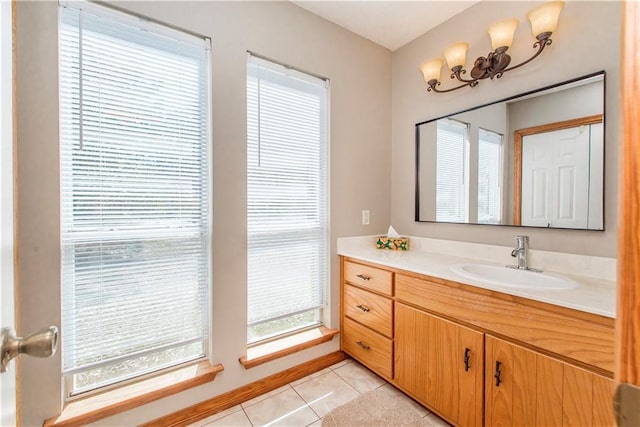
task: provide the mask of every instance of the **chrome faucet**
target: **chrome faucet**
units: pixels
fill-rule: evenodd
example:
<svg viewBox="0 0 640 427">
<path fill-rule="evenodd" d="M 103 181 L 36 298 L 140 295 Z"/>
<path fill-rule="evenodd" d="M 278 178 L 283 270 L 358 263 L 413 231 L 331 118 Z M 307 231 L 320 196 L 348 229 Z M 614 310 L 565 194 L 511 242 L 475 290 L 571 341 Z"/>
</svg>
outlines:
<svg viewBox="0 0 640 427">
<path fill-rule="evenodd" d="M 516 236 L 517 246 L 511 253 L 511 257 L 517 257 L 517 266 L 507 266 L 513 268 L 524 270 L 529 270 L 530 268 L 528 267 L 527 260 L 529 241 L 528 236 L 522 235 Z"/>
</svg>

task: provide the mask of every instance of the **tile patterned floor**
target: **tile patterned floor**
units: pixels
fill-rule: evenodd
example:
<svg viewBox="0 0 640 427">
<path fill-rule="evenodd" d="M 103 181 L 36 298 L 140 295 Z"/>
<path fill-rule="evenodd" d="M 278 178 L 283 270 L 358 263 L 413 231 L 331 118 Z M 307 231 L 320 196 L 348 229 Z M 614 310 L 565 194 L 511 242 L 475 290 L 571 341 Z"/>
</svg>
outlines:
<svg viewBox="0 0 640 427">
<path fill-rule="evenodd" d="M 411 405 L 413 409 L 420 417 L 424 417 L 433 427 L 446 427 L 448 424 L 412 400 L 352 359 L 348 359 L 339 363 L 219 413 L 191 425 L 191 427 L 234 427 L 239 426 L 256 427 L 261 426 L 320 427 L 323 417 L 333 409 L 348 402 L 363 393 L 379 388 L 390 394 L 403 396 Z"/>
</svg>

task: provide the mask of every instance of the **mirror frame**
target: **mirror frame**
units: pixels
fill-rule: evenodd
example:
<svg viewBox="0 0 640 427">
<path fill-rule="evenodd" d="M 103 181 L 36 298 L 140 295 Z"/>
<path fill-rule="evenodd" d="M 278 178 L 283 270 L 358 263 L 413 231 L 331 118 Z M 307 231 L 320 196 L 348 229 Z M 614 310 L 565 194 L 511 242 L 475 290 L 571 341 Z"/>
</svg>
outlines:
<svg viewBox="0 0 640 427">
<path fill-rule="evenodd" d="M 607 98 L 606 81 L 606 70 L 601 70 L 595 72 L 580 76 L 551 85 L 527 91 L 494 101 L 437 117 L 419 122 L 415 124 L 415 196 L 414 221 L 422 223 L 448 224 L 469 225 L 479 225 L 544 229 L 591 231 L 605 231 L 606 216 L 605 215 L 605 194 L 606 190 L 605 185 L 606 137 L 606 102 Z M 603 200 L 602 207 L 602 229 L 586 229 L 566 228 L 558 227 L 548 228 L 536 226 L 525 226 L 514 224 L 489 224 L 462 222 L 455 222 L 424 220 L 420 220 L 420 182 L 419 178 L 420 174 L 420 126 L 435 121 L 482 108 L 504 102 L 510 101 L 519 98 L 523 98 L 538 93 L 600 75 L 602 76 L 603 82 L 603 104 L 602 108 L 603 138 L 603 187 L 602 196 Z"/>
</svg>

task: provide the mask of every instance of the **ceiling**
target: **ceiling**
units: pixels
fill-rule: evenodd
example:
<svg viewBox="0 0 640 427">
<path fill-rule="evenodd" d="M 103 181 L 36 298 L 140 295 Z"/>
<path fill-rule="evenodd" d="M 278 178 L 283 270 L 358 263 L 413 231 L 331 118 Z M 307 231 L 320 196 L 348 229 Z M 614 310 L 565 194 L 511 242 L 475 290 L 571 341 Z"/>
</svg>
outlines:
<svg viewBox="0 0 640 427">
<path fill-rule="evenodd" d="M 399 48 L 455 15 L 461 12 L 479 1 L 434 1 L 430 0 L 410 1 L 345 0 L 340 1 L 302 0 L 290 0 L 295 4 L 307 10 L 368 39 L 393 51 Z"/>
</svg>

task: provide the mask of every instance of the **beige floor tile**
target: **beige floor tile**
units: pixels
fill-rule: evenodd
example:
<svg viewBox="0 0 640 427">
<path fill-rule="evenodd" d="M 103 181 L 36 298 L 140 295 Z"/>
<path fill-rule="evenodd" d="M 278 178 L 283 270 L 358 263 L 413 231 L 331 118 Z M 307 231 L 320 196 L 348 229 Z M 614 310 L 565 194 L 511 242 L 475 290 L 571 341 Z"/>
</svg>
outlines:
<svg viewBox="0 0 640 427">
<path fill-rule="evenodd" d="M 244 407 L 246 413 L 253 426 L 289 426 L 296 427 L 305 426 L 315 421 L 319 418 L 300 396 L 291 388 L 279 393 L 250 406 Z"/>
<path fill-rule="evenodd" d="M 400 391 L 394 387 L 390 384 L 386 383 L 386 384 L 379 388 L 387 393 L 394 396 L 398 396 L 406 400 L 410 404 L 412 408 L 418 416 L 423 417 L 429 414 L 429 410 L 424 407 Z"/>
<path fill-rule="evenodd" d="M 274 396 L 287 390 L 292 387 L 288 384 L 261 395 L 247 401 L 241 404 L 242 408 L 246 408 L 262 401 L 270 397 Z"/>
<path fill-rule="evenodd" d="M 206 424 L 206 427 L 253 427 L 246 415 L 244 411 L 240 410 L 229 415 L 225 416 L 210 423 Z"/>
<path fill-rule="evenodd" d="M 330 411 L 335 408 L 348 402 L 359 395 L 357 391 L 345 381 L 333 372 L 330 372 L 312 379 L 296 386 L 294 388 L 311 407 L 319 417 L 323 417 Z"/>
<path fill-rule="evenodd" d="M 318 419 L 317 421 L 313 422 L 314 423 L 308 425 L 307 427 L 321 427 L 322 423 L 322 419 Z"/>
<path fill-rule="evenodd" d="M 289 384 L 293 387 L 297 385 L 301 384 L 311 379 L 327 373 L 331 371 L 331 369 L 330 368 L 326 368 L 324 369 L 304 377 L 298 380 L 294 381 Z"/>
<path fill-rule="evenodd" d="M 425 421 L 426 419 L 431 426 L 435 427 L 452 427 L 448 423 L 440 418 L 436 415 L 432 413 L 431 413 L 425 417 Z"/>
<path fill-rule="evenodd" d="M 348 358 L 331 366 L 329 367 L 332 369 L 337 369 L 347 364 L 353 363 L 355 361 L 351 358 Z"/>
<path fill-rule="evenodd" d="M 242 410 L 241 405 L 237 405 L 233 407 L 215 414 L 211 416 L 201 420 L 189 425 L 189 427 L 201 427 L 231 414 Z"/>
<path fill-rule="evenodd" d="M 364 393 L 368 391 L 373 390 L 387 383 L 381 378 L 363 366 L 358 363 L 351 363 L 334 370 L 333 371 L 353 387 L 360 393 Z"/>
</svg>

